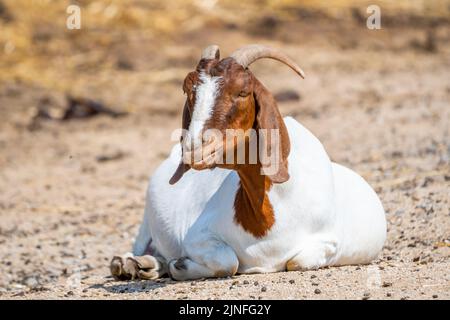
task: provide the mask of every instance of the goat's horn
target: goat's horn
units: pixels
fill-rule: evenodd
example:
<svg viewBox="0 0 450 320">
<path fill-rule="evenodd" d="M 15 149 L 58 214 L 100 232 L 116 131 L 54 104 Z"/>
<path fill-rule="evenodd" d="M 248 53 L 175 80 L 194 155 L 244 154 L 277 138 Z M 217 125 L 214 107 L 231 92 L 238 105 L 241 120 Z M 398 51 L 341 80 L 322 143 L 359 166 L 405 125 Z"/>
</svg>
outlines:
<svg viewBox="0 0 450 320">
<path fill-rule="evenodd" d="M 304 73 L 298 65 L 286 55 L 280 51 L 272 48 L 261 45 L 254 44 L 242 47 L 232 53 L 231 56 L 233 58 L 241 65 L 246 68 L 252 63 L 259 59 L 264 58 L 269 58 L 277 60 L 287 65 L 303 78 L 304 78 Z"/>
<path fill-rule="evenodd" d="M 210 45 L 203 50 L 201 57 L 201 59 L 219 59 L 220 57 L 220 53 L 219 46 L 215 45 Z"/>
</svg>

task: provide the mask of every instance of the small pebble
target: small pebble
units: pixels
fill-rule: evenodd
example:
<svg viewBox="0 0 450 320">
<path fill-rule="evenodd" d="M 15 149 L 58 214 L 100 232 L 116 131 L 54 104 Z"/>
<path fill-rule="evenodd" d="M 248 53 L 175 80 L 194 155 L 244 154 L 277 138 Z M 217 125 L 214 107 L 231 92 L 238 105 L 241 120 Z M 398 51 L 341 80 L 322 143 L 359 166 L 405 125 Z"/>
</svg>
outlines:
<svg viewBox="0 0 450 320">
<path fill-rule="evenodd" d="M 249 283 L 249 281 L 248 280 L 244 280 L 243 283 L 244 285 L 248 285 Z"/>
<path fill-rule="evenodd" d="M 295 282 L 295 280 L 291 280 L 293 279 L 289 280 L 290 285 L 291 284 L 294 284 Z"/>
<path fill-rule="evenodd" d="M 438 296 L 439 295 L 435 294 L 431 297 L 434 299 L 438 298 Z"/>
<path fill-rule="evenodd" d="M 387 293 L 386 294 L 387 297 L 391 297 L 393 295 L 389 292 Z"/>
<path fill-rule="evenodd" d="M 321 292 L 321 290 L 319 289 L 315 289 L 314 292 L 316 294 L 320 294 Z"/>
<path fill-rule="evenodd" d="M 382 287 L 391 287 L 392 285 L 392 283 L 390 282 L 385 282 L 387 281 L 383 282 Z"/>
<path fill-rule="evenodd" d="M 254 285 L 257 286 L 259 285 L 259 282 L 258 281 L 254 281 Z"/>
<path fill-rule="evenodd" d="M 266 292 L 267 290 L 267 289 L 264 285 L 261 289 L 262 292 Z"/>
<path fill-rule="evenodd" d="M 309 278 L 313 279 L 318 277 L 315 275 L 310 275 L 312 276 Z"/>
</svg>

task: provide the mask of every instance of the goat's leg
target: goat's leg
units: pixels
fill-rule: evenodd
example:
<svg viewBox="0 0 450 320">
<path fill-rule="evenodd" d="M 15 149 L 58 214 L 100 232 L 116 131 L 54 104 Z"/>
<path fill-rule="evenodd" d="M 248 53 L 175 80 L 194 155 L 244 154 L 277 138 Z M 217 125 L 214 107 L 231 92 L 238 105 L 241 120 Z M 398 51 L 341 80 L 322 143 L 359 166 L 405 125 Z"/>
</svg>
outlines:
<svg viewBox="0 0 450 320">
<path fill-rule="evenodd" d="M 202 278 L 221 277 L 231 276 L 236 274 L 239 264 L 237 256 L 232 248 L 225 244 L 221 243 L 203 250 L 197 250 L 195 245 L 189 248 L 188 257 L 183 257 L 169 262 L 169 273 L 172 278 L 176 280 L 190 280 Z M 202 249 L 206 248 L 203 244 Z"/>
<path fill-rule="evenodd" d="M 327 266 L 331 265 L 335 259 L 337 251 L 337 242 L 332 238 L 326 238 L 320 239 L 316 238 L 310 241 L 305 241 L 307 244 L 292 258 L 286 263 L 286 271 L 295 271 L 316 269 Z"/>
<path fill-rule="evenodd" d="M 150 245 L 151 247 L 152 238 L 150 228 L 150 220 L 151 212 L 149 202 L 148 200 L 146 203 L 143 220 L 139 228 L 139 230 L 134 242 L 132 251 L 135 256 L 139 256 L 144 255 L 150 253 L 152 256 Z"/>
</svg>

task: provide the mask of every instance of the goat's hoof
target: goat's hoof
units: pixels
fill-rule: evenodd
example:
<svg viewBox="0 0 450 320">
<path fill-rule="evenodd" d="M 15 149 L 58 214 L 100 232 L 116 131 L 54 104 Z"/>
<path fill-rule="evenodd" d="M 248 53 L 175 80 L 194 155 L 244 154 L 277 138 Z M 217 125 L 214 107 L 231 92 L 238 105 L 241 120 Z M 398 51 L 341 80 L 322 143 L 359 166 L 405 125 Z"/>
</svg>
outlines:
<svg viewBox="0 0 450 320">
<path fill-rule="evenodd" d="M 122 281 L 125 280 L 134 280 L 138 279 L 147 280 L 153 280 L 158 278 L 165 273 L 164 267 L 164 263 L 158 260 L 154 257 L 149 255 L 141 256 L 133 256 L 128 254 L 123 256 L 114 256 L 110 264 L 111 273 L 114 279 Z"/>
<path fill-rule="evenodd" d="M 141 256 L 129 258 L 126 260 L 133 264 L 133 269 L 136 273 L 136 277 L 140 279 L 151 280 L 156 279 L 160 277 L 160 264 L 158 260 L 152 256 L 148 255 L 144 255 L 146 256 Z"/>
<path fill-rule="evenodd" d="M 124 269 L 124 262 L 123 257 L 119 256 L 114 256 L 110 263 L 110 268 L 111 274 L 115 280 L 119 281 L 130 280 L 131 278 L 131 274 L 126 273 Z"/>
</svg>

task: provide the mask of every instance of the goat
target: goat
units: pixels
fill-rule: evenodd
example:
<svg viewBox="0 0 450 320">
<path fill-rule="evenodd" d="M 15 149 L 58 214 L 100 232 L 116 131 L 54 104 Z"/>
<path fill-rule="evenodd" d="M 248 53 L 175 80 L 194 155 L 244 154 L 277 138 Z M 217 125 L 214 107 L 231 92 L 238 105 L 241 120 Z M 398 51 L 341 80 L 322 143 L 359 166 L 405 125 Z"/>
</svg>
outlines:
<svg viewBox="0 0 450 320">
<path fill-rule="evenodd" d="M 361 176 L 347 168 L 331 161 L 319 140 L 297 121 L 289 117 L 282 118 L 274 98 L 247 67 L 260 58 L 271 58 L 286 64 L 303 78 L 303 72 L 289 57 L 275 49 L 259 45 L 249 45 L 237 50 L 229 57 L 221 60 L 218 45 L 205 48 L 195 71 L 189 73 L 184 81 L 183 89 L 187 96 L 183 111 L 182 126 L 188 133 L 173 148 L 169 157 L 159 167 L 150 179 L 144 216 L 132 253 L 113 257 L 110 267 L 114 279 L 155 279 L 167 274 L 177 280 L 232 276 L 237 273 L 255 273 L 315 269 L 327 266 L 368 263 L 377 257 L 383 246 L 386 236 L 386 223 L 384 209 L 376 193 Z M 278 144 L 262 145 L 279 153 L 276 172 L 265 174 L 260 159 L 253 163 L 226 163 L 201 157 L 199 161 L 186 157 L 211 141 L 205 141 L 202 135 L 208 128 L 224 132 L 229 128 L 247 130 L 252 129 L 275 129 L 279 134 Z M 250 140 L 246 137 L 243 141 L 233 140 L 232 149 L 241 143 L 248 149 Z"/>
</svg>

